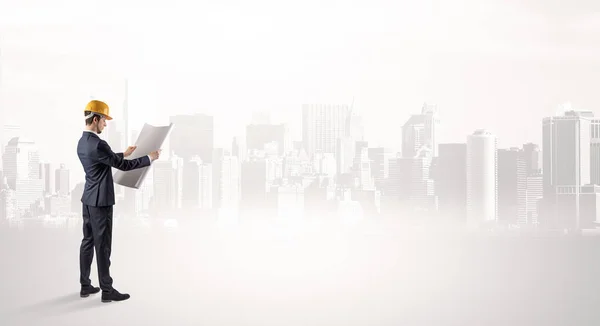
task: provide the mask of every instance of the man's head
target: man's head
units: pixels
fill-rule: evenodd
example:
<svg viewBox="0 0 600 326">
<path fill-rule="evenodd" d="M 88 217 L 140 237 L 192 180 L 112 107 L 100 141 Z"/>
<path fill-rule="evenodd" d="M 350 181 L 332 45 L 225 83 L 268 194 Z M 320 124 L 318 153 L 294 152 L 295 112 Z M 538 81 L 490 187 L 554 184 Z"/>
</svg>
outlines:
<svg viewBox="0 0 600 326">
<path fill-rule="evenodd" d="M 109 114 L 109 108 L 107 104 L 101 101 L 95 100 L 91 100 L 86 106 L 84 112 L 86 124 L 86 128 L 100 134 L 106 126 L 106 120 L 112 120 Z"/>
<path fill-rule="evenodd" d="M 101 133 L 106 126 L 107 125 L 106 121 L 106 117 L 103 116 L 92 112 L 90 111 L 84 111 L 85 116 L 89 118 L 85 119 L 87 129 L 91 130 L 99 134 Z"/>
</svg>

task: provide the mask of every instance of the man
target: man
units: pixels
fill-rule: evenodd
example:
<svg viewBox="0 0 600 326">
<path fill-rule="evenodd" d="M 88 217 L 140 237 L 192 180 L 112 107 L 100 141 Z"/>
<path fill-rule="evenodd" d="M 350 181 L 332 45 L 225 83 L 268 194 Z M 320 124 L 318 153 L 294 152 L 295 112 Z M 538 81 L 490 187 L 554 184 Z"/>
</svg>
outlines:
<svg viewBox="0 0 600 326">
<path fill-rule="evenodd" d="M 130 294 L 122 294 L 113 288 L 113 280 L 109 273 L 112 238 L 112 226 L 113 206 L 115 202 L 113 181 L 111 168 L 127 171 L 149 166 L 151 162 L 159 158 L 160 150 L 155 151 L 146 156 L 131 160 L 123 159 L 132 154 L 136 147 L 130 145 L 124 153 L 114 153 L 106 141 L 102 140 L 98 136 L 106 126 L 106 120 L 112 120 L 108 105 L 102 101 L 92 100 L 87 105 L 84 111 L 86 127 L 78 143 L 77 152 L 85 173 L 85 185 L 82 197 L 83 237 L 80 248 L 80 282 L 81 286 L 80 297 L 87 297 L 102 290 L 101 302 L 120 301 L 130 299 Z M 89 276 L 94 253 L 95 247 L 100 288 L 92 286 Z"/>
</svg>

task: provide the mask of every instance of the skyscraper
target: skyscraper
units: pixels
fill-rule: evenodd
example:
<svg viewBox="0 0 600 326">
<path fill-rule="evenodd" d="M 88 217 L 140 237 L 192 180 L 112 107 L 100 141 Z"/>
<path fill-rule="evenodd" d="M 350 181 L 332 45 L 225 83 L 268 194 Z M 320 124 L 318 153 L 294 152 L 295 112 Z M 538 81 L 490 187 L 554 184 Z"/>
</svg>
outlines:
<svg viewBox="0 0 600 326">
<path fill-rule="evenodd" d="M 183 187 L 182 194 L 183 198 L 182 207 L 188 210 L 208 209 L 212 207 L 212 165 L 202 162 L 200 158 L 196 156 L 189 161 L 185 162 L 183 168 Z"/>
<path fill-rule="evenodd" d="M 53 164 L 44 162 L 40 164 L 40 178 L 42 179 L 44 187 L 43 188 L 46 195 L 51 195 L 55 193 L 56 185 L 55 177 L 56 175 L 53 168 Z"/>
<path fill-rule="evenodd" d="M 542 153 L 539 148 L 540 147 L 536 144 L 530 143 L 523 144 L 523 152 L 524 158 L 526 165 L 526 175 L 532 175 L 541 173 L 542 169 Z"/>
<path fill-rule="evenodd" d="M 590 135 L 591 115 L 589 112 L 573 111 L 568 111 L 562 116 L 547 117 L 543 119 L 543 162 L 544 188 L 545 196 L 552 197 L 556 186 L 572 186 L 577 183 L 581 185 L 590 183 L 591 179 L 591 171 L 590 166 L 591 160 L 590 153 L 591 133 Z"/>
<path fill-rule="evenodd" d="M 5 155 L 3 156 L 4 168 L 4 172 L 9 188 L 15 190 L 16 193 L 17 207 L 21 216 L 30 212 L 32 205 L 37 202 L 41 202 L 43 198 L 43 180 L 40 179 L 39 155 L 37 147 L 33 141 L 17 137 L 11 139 L 7 145 Z"/>
<path fill-rule="evenodd" d="M 325 153 L 336 153 L 336 145 L 339 138 L 346 136 L 348 123 L 348 117 L 351 113 L 351 108 L 346 105 L 323 105 L 317 104 L 311 105 L 303 104 L 302 129 L 303 145 L 308 155 L 312 158 L 316 152 Z"/>
<path fill-rule="evenodd" d="M 466 222 L 467 184 L 467 143 L 448 143 L 439 145 L 439 154 L 433 178 L 434 177 L 436 193 L 439 199 L 439 210 L 443 218 L 458 225 L 462 225 Z"/>
<path fill-rule="evenodd" d="M 497 221 L 498 213 L 498 179 L 497 141 L 496 136 L 484 129 L 479 129 L 467 137 L 467 225 L 471 227 L 477 227 Z"/>
<path fill-rule="evenodd" d="M 368 154 L 371 164 L 371 173 L 374 179 L 375 185 L 377 189 L 381 189 L 383 185 L 384 180 L 389 176 L 389 160 L 395 157 L 391 150 L 381 147 L 377 148 L 368 148 Z"/>
<path fill-rule="evenodd" d="M 154 207 L 158 213 L 171 212 L 182 207 L 183 168 L 183 161 L 180 157 L 173 156 L 167 160 L 161 161 L 159 160 L 153 163 L 154 191 Z"/>
<path fill-rule="evenodd" d="M 512 148 L 508 149 L 498 149 L 498 218 L 499 222 L 504 223 L 509 225 L 524 224 L 527 219 L 526 212 L 527 163 L 525 159 L 525 152 L 517 148 Z"/>
<path fill-rule="evenodd" d="M 438 153 L 437 132 L 440 122 L 437 112 L 437 108 L 436 106 L 424 104 L 421 111 L 421 114 L 413 115 L 406 121 L 402 128 L 402 156 L 406 158 L 415 157 L 422 147 L 428 147 L 431 151 L 432 156 L 436 157 Z"/>
<path fill-rule="evenodd" d="M 222 148 L 218 148 L 214 150 L 212 162 L 212 190 L 213 208 L 217 209 L 222 208 L 229 208 L 236 209 L 239 207 L 240 195 L 240 173 L 241 169 L 239 161 L 237 157 L 233 156 Z"/>
<path fill-rule="evenodd" d="M 591 119 L 590 142 L 590 153 L 591 159 L 590 164 L 591 164 L 590 168 L 591 170 L 590 174 L 591 183 L 593 184 L 600 185 L 600 119 Z"/>
<path fill-rule="evenodd" d="M 544 196 L 543 205 L 544 211 L 540 217 L 540 223 L 551 228 L 560 228 L 573 225 L 572 221 L 566 221 L 560 220 L 556 213 L 557 187 L 572 187 L 579 194 L 580 186 L 591 184 L 591 163 L 593 158 L 591 154 L 592 123 L 593 113 L 589 111 L 580 111 L 568 110 L 561 116 L 547 117 L 542 120 L 543 132 L 543 162 Z M 574 209 L 578 210 L 580 206 L 576 204 Z M 579 199 L 576 193 L 575 200 Z M 576 211 L 574 216 L 579 215 Z"/>
<path fill-rule="evenodd" d="M 55 180 L 56 184 L 55 185 L 56 193 L 60 195 L 67 196 L 70 192 L 70 179 L 69 181 L 70 171 L 66 168 L 65 164 L 61 164 L 59 170 L 58 168 L 55 172 Z"/>
</svg>

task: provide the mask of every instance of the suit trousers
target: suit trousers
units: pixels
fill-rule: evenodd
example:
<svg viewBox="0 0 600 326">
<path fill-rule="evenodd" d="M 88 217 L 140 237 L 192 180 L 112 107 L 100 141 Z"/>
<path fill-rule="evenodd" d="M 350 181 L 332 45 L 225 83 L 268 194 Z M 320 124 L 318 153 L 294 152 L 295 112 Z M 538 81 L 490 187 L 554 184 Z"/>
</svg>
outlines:
<svg viewBox="0 0 600 326">
<path fill-rule="evenodd" d="M 91 268 L 95 248 L 99 283 L 100 288 L 104 292 L 112 292 L 113 288 L 113 280 L 110 275 L 110 267 L 111 263 L 110 258 L 111 254 L 112 238 L 113 206 L 96 207 L 83 204 L 83 210 L 82 214 L 83 220 L 83 237 L 80 248 L 80 280 L 81 286 L 91 286 L 90 276 Z"/>
</svg>

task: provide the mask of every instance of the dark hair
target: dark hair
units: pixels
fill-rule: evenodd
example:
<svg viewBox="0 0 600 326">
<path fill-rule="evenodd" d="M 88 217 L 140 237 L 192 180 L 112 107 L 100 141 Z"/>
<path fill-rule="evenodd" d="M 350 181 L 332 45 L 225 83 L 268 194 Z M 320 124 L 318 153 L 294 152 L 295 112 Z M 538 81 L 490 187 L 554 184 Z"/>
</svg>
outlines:
<svg viewBox="0 0 600 326">
<path fill-rule="evenodd" d="M 88 117 L 85 121 L 86 125 L 91 125 L 93 122 L 94 118 L 97 118 L 98 122 L 101 118 L 101 116 L 97 114 L 95 114 L 89 118 Z M 84 111 L 84 116 L 86 116 L 93 112 L 90 111 Z"/>
</svg>

